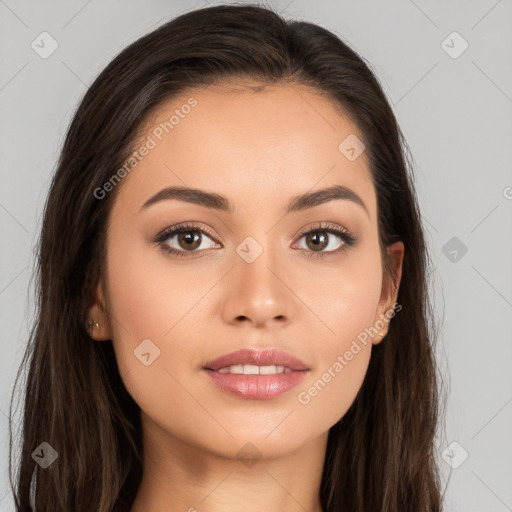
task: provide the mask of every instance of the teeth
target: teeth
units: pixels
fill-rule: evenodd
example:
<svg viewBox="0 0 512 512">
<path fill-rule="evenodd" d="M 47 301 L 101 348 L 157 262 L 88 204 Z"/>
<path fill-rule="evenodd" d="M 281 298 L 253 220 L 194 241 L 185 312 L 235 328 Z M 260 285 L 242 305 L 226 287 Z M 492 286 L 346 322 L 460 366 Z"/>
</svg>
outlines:
<svg viewBox="0 0 512 512">
<path fill-rule="evenodd" d="M 283 373 L 284 371 L 284 366 L 281 366 L 271 365 L 269 366 L 263 366 L 259 367 L 259 374 L 272 374 Z"/>
<path fill-rule="evenodd" d="M 283 366 L 270 365 L 266 366 L 248 365 L 234 365 L 225 367 L 218 370 L 219 373 L 246 374 L 244 375 L 267 375 L 283 373 L 285 371 L 285 367 Z"/>
</svg>

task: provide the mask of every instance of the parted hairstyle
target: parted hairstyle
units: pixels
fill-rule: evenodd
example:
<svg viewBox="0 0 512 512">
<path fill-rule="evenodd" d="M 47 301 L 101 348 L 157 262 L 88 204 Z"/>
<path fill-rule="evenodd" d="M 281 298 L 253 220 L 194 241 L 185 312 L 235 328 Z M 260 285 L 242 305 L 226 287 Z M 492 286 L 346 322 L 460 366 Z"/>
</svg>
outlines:
<svg viewBox="0 0 512 512">
<path fill-rule="evenodd" d="M 404 241 L 405 253 L 397 302 L 403 307 L 390 323 L 387 337 L 374 347 L 363 385 L 345 415 L 330 429 L 321 483 L 321 502 L 324 512 L 437 512 L 442 510 L 440 475 L 436 460 L 435 435 L 441 418 L 440 379 L 434 355 L 437 329 L 428 290 L 430 262 L 414 186 L 408 147 L 384 93 L 369 64 L 335 34 L 314 23 L 285 19 L 270 7 L 254 4 L 215 5 L 184 13 L 130 44 L 108 64 L 87 90 L 70 123 L 45 204 L 36 260 L 36 314 L 15 386 L 26 369 L 18 451 L 14 456 L 13 422 L 10 418 L 9 474 L 17 512 L 30 512 L 32 499 L 38 512 L 128 512 L 134 500 L 143 474 L 140 409 L 128 393 L 120 377 L 111 340 L 100 343 L 91 339 L 84 326 L 105 261 L 106 231 L 111 208 L 121 184 L 100 200 L 95 193 L 130 156 L 142 125 L 159 106 L 186 89 L 210 85 L 231 78 L 255 80 L 264 85 L 296 84 L 309 86 L 326 97 L 355 124 L 362 135 L 377 199 L 379 239 L 386 282 L 394 282 L 384 248 L 396 241 Z M 58 459 L 45 470 L 35 462 L 32 453 L 45 440 L 58 454 Z"/>
</svg>

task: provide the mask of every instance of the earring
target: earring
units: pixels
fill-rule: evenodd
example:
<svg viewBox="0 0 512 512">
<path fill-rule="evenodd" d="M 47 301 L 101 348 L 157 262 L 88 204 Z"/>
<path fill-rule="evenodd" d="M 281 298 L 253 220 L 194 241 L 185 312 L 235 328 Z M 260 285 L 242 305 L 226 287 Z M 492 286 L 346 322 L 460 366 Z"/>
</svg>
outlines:
<svg viewBox="0 0 512 512">
<path fill-rule="evenodd" d="M 94 325 L 95 328 L 98 329 L 99 329 L 100 325 L 99 322 L 96 322 L 92 320 L 89 320 L 88 324 L 86 325 L 86 329 L 88 330 Z"/>
<path fill-rule="evenodd" d="M 383 333 L 379 333 L 381 337 L 384 337 L 386 335 Z"/>
</svg>

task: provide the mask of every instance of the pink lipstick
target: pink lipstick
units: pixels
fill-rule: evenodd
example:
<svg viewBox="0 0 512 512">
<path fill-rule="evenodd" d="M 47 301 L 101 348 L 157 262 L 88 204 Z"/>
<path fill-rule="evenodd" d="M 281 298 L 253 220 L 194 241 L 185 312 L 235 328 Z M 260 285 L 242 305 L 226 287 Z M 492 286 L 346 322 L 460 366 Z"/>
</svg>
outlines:
<svg viewBox="0 0 512 512">
<path fill-rule="evenodd" d="M 278 349 L 270 349 L 260 350 L 245 349 L 227 354 L 205 364 L 203 368 L 213 383 L 229 394 L 242 398 L 259 400 L 272 399 L 295 387 L 303 380 L 310 369 L 306 364 L 290 354 Z"/>
</svg>

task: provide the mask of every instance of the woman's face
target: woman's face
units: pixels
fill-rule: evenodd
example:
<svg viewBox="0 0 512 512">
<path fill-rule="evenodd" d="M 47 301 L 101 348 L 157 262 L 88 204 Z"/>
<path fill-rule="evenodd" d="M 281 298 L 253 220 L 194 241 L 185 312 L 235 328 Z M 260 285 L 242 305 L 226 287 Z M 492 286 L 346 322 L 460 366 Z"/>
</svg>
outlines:
<svg viewBox="0 0 512 512">
<path fill-rule="evenodd" d="M 141 408 L 143 425 L 175 440 L 232 459 L 249 442 L 265 456 L 280 456 L 324 435 L 347 412 L 362 384 L 370 358 L 372 344 L 380 342 L 397 294 L 385 293 L 378 239 L 376 198 L 364 149 L 357 141 L 363 135 L 326 100 L 303 86 L 271 86 L 261 91 L 212 88 L 192 90 L 163 105 L 145 126 L 136 149 L 139 155 L 125 169 L 109 221 L 106 265 L 90 317 L 104 322 L 95 335 L 96 339 L 112 339 L 124 385 Z M 302 371 L 284 360 L 244 360 L 252 366 L 236 367 L 237 359 L 208 365 L 212 360 L 242 349 L 277 349 L 302 361 Z M 183 193 L 179 196 L 161 192 L 172 187 L 190 188 L 215 197 L 201 201 L 198 193 Z M 397 242 L 389 253 L 399 274 L 404 246 Z M 189 224 L 184 234 L 162 233 L 164 229 Z M 315 195 L 336 186 L 339 193 Z M 300 196 L 312 194 L 311 199 L 295 200 Z M 102 318 L 101 302 L 108 313 Z"/>
</svg>

